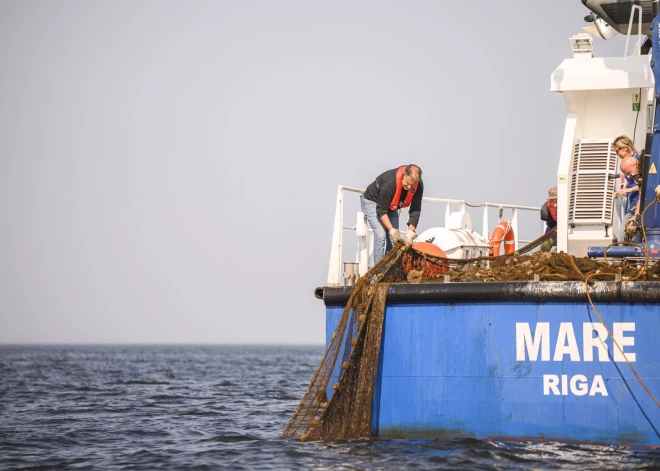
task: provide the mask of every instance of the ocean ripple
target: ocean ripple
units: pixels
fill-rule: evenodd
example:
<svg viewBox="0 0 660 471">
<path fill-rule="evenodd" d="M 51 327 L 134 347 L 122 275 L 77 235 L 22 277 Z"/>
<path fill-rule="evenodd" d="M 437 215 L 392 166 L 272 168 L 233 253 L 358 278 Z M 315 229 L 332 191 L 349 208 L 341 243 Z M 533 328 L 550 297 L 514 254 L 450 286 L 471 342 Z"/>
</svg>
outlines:
<svg viewBox="0 0 660 471">
<path fill-rule="evenodd" d="M 554 443 L 507 443 L 465 439 L 398 440 L 372 439 L 305 443 L 283 438 L 282 433 L 314 373 L 324 349 L 318 347 L 215 346 L 1 346 L 0 353 L 0 468 L 21 469 L 148 469 L 159 467 L 166 469 L 325 469 L 348 470 L 385 469 L 517 469 L 553 470 L 558 469 L 659 469 L 660 454 L 657 450 Z"/>
</svg>

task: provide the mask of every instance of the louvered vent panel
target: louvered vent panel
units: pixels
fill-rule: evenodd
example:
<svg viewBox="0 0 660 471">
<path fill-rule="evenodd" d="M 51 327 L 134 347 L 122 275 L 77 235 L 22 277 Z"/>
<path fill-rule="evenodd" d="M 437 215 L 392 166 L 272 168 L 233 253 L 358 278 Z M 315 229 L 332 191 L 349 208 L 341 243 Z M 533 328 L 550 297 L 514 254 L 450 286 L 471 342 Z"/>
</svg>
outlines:
<svg viewBox="0 0 660 471">
<path fill-rule="evenodd" d="M 569 204 L 569 224 L 579 225 L 612 224 L 613 203 L 612 196 L 614 189 L 617 158 L 616 154 L 612 148 L 612 139 L 590 139 L 588 140 L 578 140 L 574 147 L 573 165 Z"/>
</svg>

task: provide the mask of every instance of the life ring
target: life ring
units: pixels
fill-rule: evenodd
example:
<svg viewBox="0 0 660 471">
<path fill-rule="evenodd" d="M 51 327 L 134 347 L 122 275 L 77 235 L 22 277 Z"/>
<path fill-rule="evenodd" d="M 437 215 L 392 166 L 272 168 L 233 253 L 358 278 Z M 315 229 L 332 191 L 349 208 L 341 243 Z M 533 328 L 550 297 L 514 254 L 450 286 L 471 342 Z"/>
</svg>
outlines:
<svg viewBox="0 0 660 471">
<path fill-rule="evenodd" d="M 490 256 L 499 256 L 501 242 L 504 241 L 504 254 L 512 254 L 515 250 L 515 242 L 514 231 L 508 222 L 502 220 L 498 225 L 493 232 L 490 242 L 491 246 L 489 253 Z"/>
</svg>

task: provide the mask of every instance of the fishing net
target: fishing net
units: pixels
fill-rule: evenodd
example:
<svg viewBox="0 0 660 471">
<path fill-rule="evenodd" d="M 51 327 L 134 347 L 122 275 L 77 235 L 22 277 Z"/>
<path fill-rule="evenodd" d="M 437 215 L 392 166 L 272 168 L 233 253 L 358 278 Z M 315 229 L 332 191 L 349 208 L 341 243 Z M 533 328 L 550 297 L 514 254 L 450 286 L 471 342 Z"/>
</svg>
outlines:
<svg viewBox="0 0 660 471">
<path fill-rule="evenodd" d="M 557 233 L 553 230 L 514 253 L 495 257 L 482 257 L 471 259 L 450 259 L 434 257 L 406 247 L 399 243 L 364 276 L 357 281 L 319 366 L 308 388 L 284 433 L 286 437 L 308 440 L 337 440 L 371 436 L 372 408 L 382 335 L 386 296 L 390 283 L 529 281 L 537 280 L 570 281 L 584 281 L 588 278 L 611 280 L 618 274 L 622 280 L 646 279 L 660 280 L 660 262 L 648 267 L 648 262 L 635 261 L 616 265 L 586 258 L 577 258 L 564 253 L 533 252 Z M 489 266 L 482 266 L 487 259 Z"/>
<path fill-rule="evenodd" d="M 308 388 L 284 433 L 288 437 L 304 440 L 336 440 L 369 436 L 371 432 L 371 418 L 374 386 L 377 370 L 382 333 L 386 294 L 390 283 L 402 281 L 403 275 L 400 259 L 403 254 L 402 245 L 398 244 L 364 276 L 357 281 L 322 360 Z"/>
</svg>

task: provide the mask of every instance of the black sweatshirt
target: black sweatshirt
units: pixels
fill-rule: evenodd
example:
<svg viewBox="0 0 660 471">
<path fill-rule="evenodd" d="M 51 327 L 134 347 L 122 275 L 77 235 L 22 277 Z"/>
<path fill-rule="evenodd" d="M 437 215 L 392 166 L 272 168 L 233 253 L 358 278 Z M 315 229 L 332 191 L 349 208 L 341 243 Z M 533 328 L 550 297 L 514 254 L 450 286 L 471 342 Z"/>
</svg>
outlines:
<svg viewBox="0 0 660 471">
<path fill-rule="evenodd" d="M 398 168 L 387 171 L 378 176 L 375 181 L 368 186 L 364 194 L 364 198 L 377 203 L 377 215 L 379 219 L 390 211 L 389 207 L 396 191 L 396 173 Z M 418 226 L 421 209 L 423 193 L 423 181 L 420 179 L 417 189 L 413 197 L 409 210 L 409 216 L 408 225 Z M 404 201 L 409 191 L 402 188 L 400 198 L 400 202 Z"/>
</svg>

